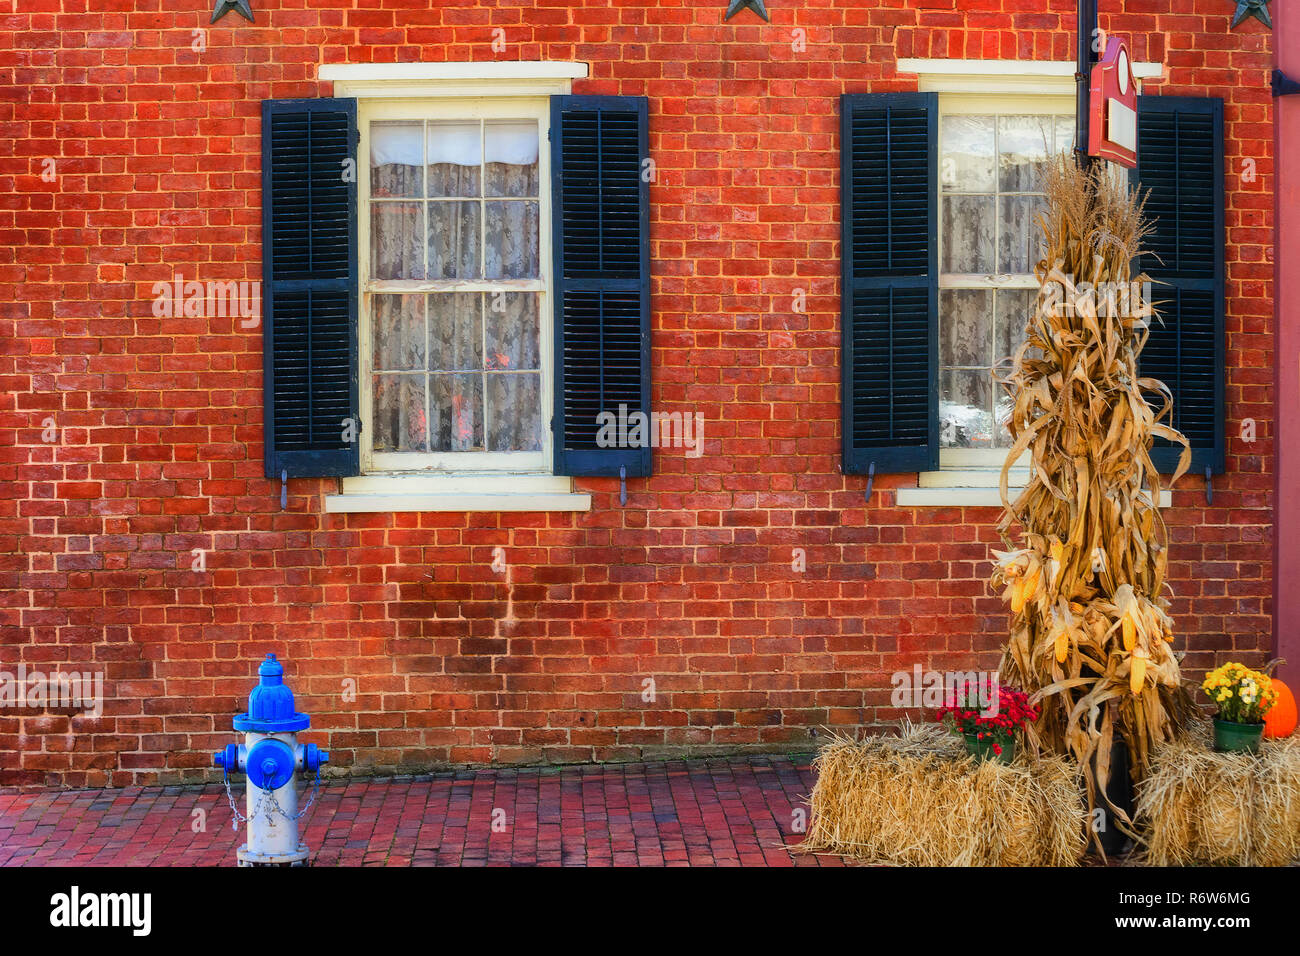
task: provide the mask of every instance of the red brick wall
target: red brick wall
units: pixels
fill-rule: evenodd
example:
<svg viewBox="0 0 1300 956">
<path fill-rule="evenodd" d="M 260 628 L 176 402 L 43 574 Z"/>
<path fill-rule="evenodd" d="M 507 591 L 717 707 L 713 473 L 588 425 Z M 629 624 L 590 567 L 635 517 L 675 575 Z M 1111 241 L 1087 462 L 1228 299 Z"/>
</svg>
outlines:
<svg viewBox="0 0 1300 956">
<path fill-rule="evenodd" d="M 914 476 L 881 477 L 866 508 L 863 477 L 839 474 L 838 95 L 915 88 L 916 78 L 895 75 L 896 56 L 1073 59 L 1073 0 L 770 0 L 770 26 L 746 12 L 723 24 L 724 0 L 483 5 L 401 0 L 320 11 L 326 0 L 254 0 L 255 27 L 230 14 L 209 29 L 210 3 L 124 0 L 25 0 L 0 21 L 0 219 L 0 665 L 104 670 L 106 711 L 98 721 L 57 712 L 0 710 L 0 784 L 96 785 L 200 778 L 246 696 L 257 659 L 275 649 L 337 767 L 361 771 L 453 763 L 603 760 L 722 749 L 812 749 L 814 727 L 855 728 L 891 719 L 889 673 L 918 664 L 939 669 L 994 666 L 1007 615 L 983 584 L 994 509 L 897 509 L 893 490 Z M 155 319 L 150 308 L 157 280 L 260 278 L 260 99 L 331 94 L 315 77 L 322 61 L 587 60 L 592 74 L 575 92 L 649 95 L 657 183 L 652 187 L 654 408 L 705 414 L 706 454 L 657 451 L 655 478 L 631 481 L 626 509 L 612 480 L 580 480 L 595 500 L 589 514 L 322 514 L 335 481 L 293 480 L 287 511 L 262 473 L 261 336 L 227 319 Z M 1181 483 L 1170 512 L 1176 613 L 1193 669 L 1232 655 L 1259 664 L 1271 645 L 1271 122 L 1269 34 L 1254 20 L 1231 32 L 1225 0 L 1114 0 L 1101 26 L 1130 40 L 1134 58 L 1167 63 L 1163 93 L 1225 96 L 1228 145 L 1228 468 L 1207 508 L 1199 477 Z M 1243 417 L 1259 422 L 1254 445 L 1235 438 Z M 209 549 L 206 572 L 190 571 L 192 548 Z M 505 548 L 509 578 L 490 569 L 496 546 Z M 791 312 L 793 289 L 808 289 L 807 314 Z M 641 702 L 643 679 L 656 679 L 657 702 Z M 792 571 L 792 548 L 806 549 L 807 571 Z M 59 441 L 41 441 L 44 419 L 55 419 Z M 500 26 L 508 48 L 494 55 L 491 29 Z M 806 51 L 793 50 L 794 28 L 806 30 Z M 1254 183 L 1234 174 L 1254 159 Z"/>
</svg>

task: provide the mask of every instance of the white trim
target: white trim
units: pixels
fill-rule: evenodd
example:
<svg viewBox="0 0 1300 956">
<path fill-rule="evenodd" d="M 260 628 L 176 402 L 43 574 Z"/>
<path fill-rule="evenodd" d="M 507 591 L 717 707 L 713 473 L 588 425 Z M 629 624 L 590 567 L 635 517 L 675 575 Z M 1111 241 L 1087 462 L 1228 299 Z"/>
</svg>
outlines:
<svg viewBox="0 0 1300 956">
<path fill-rule="evenodd" d="M 976 469 L 992 474 L 991 483 L 997 485 L 997 477 L 1005 463 L 1009 448 L 991 448 L 945 447 L 940 449 L 940 471 L 950 469 Z M 1013 465 L 1013 469 L 1027 470 L 1031 466 L 1032 456 L 1031 451 L 1025 450 Z"/>
<path fill-rule="evenodd" d="M 474 512 L 585 512 L 591 510 L 591 496 L 587 494 L 547 495 L 504 494 L 500 495 L 474 494 L 436 495 L 351 495 L 325 496 L 325 513 Z"/>
<path fill-rule="evenodd" d="M 572 80 L 588 78 L 589 68 L 585 62 L 514 62 L 393 63 L 369 64 L 322 64 L 318 74 L 320 80 L 334 82 L 334 96 L 364 97 L 418 97 L 439 96 L 468 97 L 499 96 L 544 96 L 572 93 Z"/>
<path fill-rule="evenodd" d="M 958 464 L 948 470 L 920 472 L 918 476 L 918 487 L 897 488 L 896 504 L 900 507 L 1002 507 L 999 489 L 1001 468 L 963 467 Z M 1023 489 L 1029 477 L 1031 460 L 1027 451 L 1010 471 L 1008 477 L 1008 497 L 1013 503 Z M 1169 508 L 1172 504 L 1172 497 L 1168 488 L 1161 488 L 1160 508 Z M 970 453 L 971 449 L 944 449 L 941 453 L 964 452 Z M 989 450 L 1004 454 L 1004 450 Z"/>
<path fill-rule="evenodd" d="M 360 131 L 358 182 L 360 268 L 359 365 L 362 384 L 360 407 L 364 436 L 360 462 L 363 473 L 387 473 L 407 469 L 418 475 L 425 469 L 439 469 L 449 473 L 490 468 L 529 474 L 548 468 L 552 458 L 551 416 L 554 367 L 552 342 L 553 304 L 551 274 L 551 228 L 549 122 L 549 99 L 534 94 L 450 99 L 440 97 L 363 99 L 357 112 Z M 388 453 L 373 451 L 373 395 L 370 385 L 372 368 L 371 305 L 373 295 L 381 293 L 476 291 L 489 293 L 499 291 L 530 291 L 538 294 L 540 348 L 542 448 L 532 452 Z M 376 121 L 407 120 L 422 123 L 443 120 L 464 120 L 481 123 L 505 118 L 538 122 L 538 198 L 539 220 L 539 277 L 531 280 L 371 280 L 369 126 Z M 474 66 L 497 67 L 520 64 L 436 64 L 431 66 Z M 467 510 L 463 509 L 405 508 L 401 510 Z M 426 203 L 429 197 L 412 198 L 408 201 Z M 424 66 L 419 64 L 390 64 L 385 66 Z M 542 64 L 569 67 L 573 64 Z"/>
<path fill-rule="evenodd" d="M 364 291 L 373 293 L 404 294 L 463 292 L 547 292 L 547 285 L 545 279 L 463 279 L 441 280 L 371 280 L 367 282 Z M 410 199 L 385 199 L 384 202 L 422 202 L 424 197 L 414 197 Z M 507 199 L 510 197 L 487 197 L 491 199 Z"/>
<path fill-rule="evenodd" d="M 446 512 L 544 512 L 583 512 L 591 509 L 591 494 L 573 492 L 571 478 L 543 475 L 459 474 L 455 475 L 395 474 L 389 473 L 342 478 L 342 494 L 325 496 L 325 513 Z"/>
<path fill-rule="evenodd" d="M 508 474 L 528 474 L 544 470 L 552 460 L 549 450 L 502 452 L 481 451 L 399 452 L 376 452 L 371 444 L 362 448 L 369 448 L 369 456 L 366 460 L 363 474 L 408 472 L 421 473 L 426 471 L 452 474 L 468 470 L 494 470 Z M 373 428 L 372 418 L 364 418 L 365 427 Z M 373 392 L 367 413 L 373 415 Z M 549 421 L 549 416 L 544 416 L 543 423 Z"/>
<path fill-rule="evenodd" d="M 374 63 L 352 64 L 322 64 L 318 75 L 321 80 L 346 81 L 402 80 L 527 79 L 586 78 L 589 74 L 588 64 L 580 62 L 540 61 L 504 61 L 496 62 Z"/>
<path fill-rule="evenodd" d="M 898 488 L 896 494 L 896 506 L 903 507 L 1003 507 L 998 488 L 968 487 L 918 487 L 916 488 Z M 1015 500 L 1022 488 L 1008 488 L 1009 499 Z"/>
<path fill-rule="evenodd" d="M 572 492 L 572 481 L 570 477 L 536 473 L 511 474 L 463 472 L 449 474 L 404 472 L 382 472 L 342 478 L 342 493 L 346 495 L 363 494 L 448 494 L 469 492 L 491 494 L 568 494 Z"/>
<path fill-rule="evenodd" d="M 897 72 L 918 75 L 920 92 L 956 93 L 1026 93 L 1069 94 L 1075 91 L 1075 61 L 948 59 L 902 58 L 897 61 Z M 1133 62 L 1133 73 L 1140 91 L 1142 79 L 1160 79 L 1164 72 L 1163 63 Z"/>
<path fill-rule="evenodd" d="M 1000 480 L 1000 469 L 996 470 L 973 468 L 966 469 L 954 468 L 949 470 L 922 472 L 918 474 L 918 487 L 925 488 L 997 488 Z M 1013 467 L 1009 473 L 1009 484 L 1023 486 L 1029 477 L 1029 468 L 1025 467 Z"/>
<path fill-rule="evenodd" d="M 939 289 L 1008 289 L 1037 290 L 1042 284 L 1031 274 L 975 274 L 941 273 L 939 279 Z M 978 195 L 991 196 L 1020 195 L 1012 193 L 964 193 L 945 191 L 944 195 Z"/>
<path fill-rule="evenodd" d="M 901 507 L 1003 507 L 998 487 L 917 487 L 913 488 L 898 488 L 896 492 L 896 506 Z M 1160 495 L 1160 508 L 1169 508 L 1172 503 L 1171 493 L 1163 488 Z M 1013 503 L 1023 490 L 1023 487 L 1008 487 L 1008 497 Z M 923 477 L 931 475 L 947 478 L 947 473 L 924 473 Z"/>
<path fill-rule="evenodd" d="M 1076 65 L 1075 60 L 1063 61 L 938 58 L 900 58 L 897 62 L 897 72 L 925 74 L 978 75 L 1010 75 L 1048 77 L 1067 76 L 1073 81 Z M 1163 63 L 1134 61 L 1132 65 L 1135 78 L 1140 79 L 1158 78 L 1163 75 Z"/>
</svg>

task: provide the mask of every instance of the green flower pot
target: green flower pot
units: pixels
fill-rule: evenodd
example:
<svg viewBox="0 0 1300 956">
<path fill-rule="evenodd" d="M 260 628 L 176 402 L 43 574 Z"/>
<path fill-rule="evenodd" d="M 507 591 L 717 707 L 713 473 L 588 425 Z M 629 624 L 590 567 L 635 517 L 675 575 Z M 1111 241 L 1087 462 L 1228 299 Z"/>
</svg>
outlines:
<svg viewBox="0 0 1300 956">
<path fill-rule="evenodd" d="M 1242 752 L 1255 753 L 1259 751 L 1265 724 L 1261 722 L 1257 723 L 1237 723 L 1214 718 L 1214 750 L 1221 752 Z"/>
<path fill-rule="evenodd" d="M 1015 750 L 1015 744 L 1014 739 L 1003 745 L 1001 754 L 996 753 L 994 749 L 995 740 L 989 736 L 979 740 L 976 734 L 968 733 L 963 735 L 967 752 L 976 758 L 977 762 L 991 760 L 1005 764 L 1010 764 L 1014 758 Z"/>
</svg>

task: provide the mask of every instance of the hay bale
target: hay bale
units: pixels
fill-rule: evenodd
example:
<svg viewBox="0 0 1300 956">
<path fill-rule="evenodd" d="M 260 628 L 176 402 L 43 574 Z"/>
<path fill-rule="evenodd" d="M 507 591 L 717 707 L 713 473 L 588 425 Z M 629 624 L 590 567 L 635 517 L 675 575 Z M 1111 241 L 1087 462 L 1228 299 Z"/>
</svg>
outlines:
<svg viewBox="0 0 1300 956">
<path fill-rule="evenodd" d="M 901 737 L 875 736 L 861 742 L 834 736 L 813 763 L 819 774 L 810 799 L 812 813 L 808 833 L 800 848 L 812 852 L 832 852 L 869 862 L 925 866 L 1077 865 L 1085 849 L 1086 808 L 1082 802 L 1077 771 L 1062 758 L 1033 761 L 1020 754 L 1011 766 L 991 762 L 977 763 L 967 755 L 960 740 L 937 725 L 905 726 Z"/>
<path fill-rule="evenodd" d="M 1163 866 L 1210 865 L 1281 866 L 1300 861 L 1300 737 L 1294 736 L 1276 741 L 1265 741 L 1259 755 L 1218 753 L 1211 749 L 1209 724 L 1200 721 L 1177 739 L 1156 749 L 1152 772 L 1138 791 L 1137 822 L 1147 833 L 1146 862 Z"/>
</svg>

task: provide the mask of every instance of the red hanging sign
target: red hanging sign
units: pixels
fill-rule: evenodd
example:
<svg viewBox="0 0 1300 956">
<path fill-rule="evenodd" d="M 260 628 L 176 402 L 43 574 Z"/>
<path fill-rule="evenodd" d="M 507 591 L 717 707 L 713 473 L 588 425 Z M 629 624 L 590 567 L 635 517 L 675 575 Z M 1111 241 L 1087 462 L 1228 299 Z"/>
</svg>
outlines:
<svg viewBox="0 0 1300 956">
<path fill-rule="evenodd" d="M 1136 86 L 1127 47 L 1122 40 L 1110 38 L 1100 61 L 1092 67 L 1090 82 L 1090 113 L 1088 154 L 1132 168 L 1136 166 L 1137 130 Z"/>
</svg>

